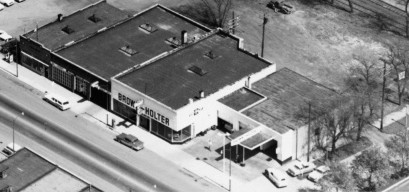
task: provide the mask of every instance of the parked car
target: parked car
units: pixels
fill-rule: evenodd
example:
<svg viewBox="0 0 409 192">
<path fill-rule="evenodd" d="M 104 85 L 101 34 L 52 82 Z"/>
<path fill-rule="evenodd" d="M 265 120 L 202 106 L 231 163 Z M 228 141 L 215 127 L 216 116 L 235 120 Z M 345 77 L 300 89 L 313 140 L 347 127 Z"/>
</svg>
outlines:
<svg viewBox="0 0 409 192">
<path fill-rule="evenodd" d="M 0 11 L 4 9 L 5 8 L 4 5 L 0 4 Z"/>
<path fill-rule="evenodd" d="M 6 32 L 2 30 L 0 30 L 0 41 L 8 41 L 12 39 L 12 36 L 11 36 Z"/>
<path fill-rule="evenodd" d="M 306 177 L 308 178 L 308 179 L 314 182 L 318 182 L 318 180 L 319 180 L 331 169 L 327 166 L 323 165 L 318 167 Z"/>
<path fill-rule="evenodd" d="M 121 134 L 116 136 L 115 140 L 120 143 L 131 148 L 139 151 L 140 150 L 144 148 L 144 143 L 137 138 L 137 137 L 130 134 L 121 133 Z"/>
<path fill-rule="evenodd" d="M 280 188 L 281 187 L 286 187 L 288 184 L 288 177 L 285 173 L 285 172 L 277 168 L 267 168 L 266 171 L 267 176 L 276 186 Z"/>
<path fill-rule="evenodd" d="M 14 3 L 14 1 L 12 0 L 0 0 L 0 3 L 8 7 L 13 5 Z"/>
<path fill-rule="evenodd" d="M 276 12 L 280 12 L 286 14 L 290 14 L 294 12 L 295 11 L 294 6 L 291 5 L 283 1 L 281 1 L 271 0 L 267 5 L 267 7 L 273 9 L 275 13 Z"/>
<path fill-rule="evenodd" d="M 55 94 L 46 92 L 43 99 L 48 102 L 59 108 L 59 109 L 64 111 L 65 110 L 69 109 L 71 106 L 70 102 L 65 98 L 62 96 Z"/>
<path fill-rule="evenodd" d="M 10 156 L 19 150 L 23 148 L 22 147 L 15 143 L 14 142 L 14 146 L 13 147 L 13 143 L 10 143 L 1 151 L 8 156 Z"/>
<path fill-rule="evenodd" d="M 287 171 L 288 174 L 292 176 L 297 176 L 303 174 L 309 173 L 309 172 L 313 171 L 316 166 L 311 162 L 300 161 L 296 161 L 293 167 L 290 167 Z"/>
<path fill-rule="evenodd" d="M 21 2 L 24 2 L 26 0 L 14 0 L 19 3 Z"/>
</svg>

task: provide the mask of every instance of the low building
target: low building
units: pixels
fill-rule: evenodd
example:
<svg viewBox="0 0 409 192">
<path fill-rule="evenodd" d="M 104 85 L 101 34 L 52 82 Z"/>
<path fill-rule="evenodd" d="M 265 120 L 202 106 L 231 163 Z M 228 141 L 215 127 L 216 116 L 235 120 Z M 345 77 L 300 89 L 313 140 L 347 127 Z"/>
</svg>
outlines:
<svg viewBox="0 0 409 192">
<path fill-rule="evenodd" d="M 26 148 L 23 148 L 8 158 L 0 162 L 0 191 L 5 191 L 9 192 L 13 191 L 26 192 L 57 192 L 61 191 L 84 192 L 102 192 L 101 190 L 84 181 L 73 174 Z"/>
<path fill-rule="evenodd" d="M 297 159 L 307 154 L 308 150 L 308 126 L 296 117 L 302 107 L 307 107 L 310 101 L 325 102 L 327 99 L 339 95 L 335 91 L 311 80 L 287 68 L 283 68 L 257 82 L 252 83 L 250 87 L 239 90 L 219 100 L 220 102 L 229 107 L 229 111 L 225 111 L 223 116 L 221 116 L 224 125 L 234 130 L 239 130 L 230 135 L 231 143 L 241 147 L 243 151 L 241 158 L 244 160 L 256 152 L 262 150 L 268 150 L 268 154 L 275 158 L 282 163 L 293 159 Z M 310 134 L 314 134 L 314 130 L 310 130 Z M 247 129 L 239 129 L 244 126 Z M 313 147 L 313 143 L 311 143 L 311 148 Z M 246 150 L 248 155 L 245 155 Z M 246 124 L 245 122 L 251 122 Z"/>
</svg>

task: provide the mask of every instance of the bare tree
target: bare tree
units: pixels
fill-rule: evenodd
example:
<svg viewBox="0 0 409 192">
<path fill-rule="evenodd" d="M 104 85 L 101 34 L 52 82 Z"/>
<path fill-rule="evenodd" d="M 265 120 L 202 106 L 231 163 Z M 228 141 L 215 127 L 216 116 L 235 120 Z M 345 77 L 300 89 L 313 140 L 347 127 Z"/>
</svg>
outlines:
<svg viewBox="0 0 409 192">
<path fill-rule="evenodd" d="M 329 192 L 338 191 L 338 190 L 352 192 L 357 191 L 357 189 L 354 178 L 352 177 L 352 173 L 351 171 L 346 164 L 342 163 L 335 162 L 332 162 L 328 163 L 330 170 L 324 177 L 319 180 L 317 184 L 321 187 L 321 191 L 325 192 Z"/>
<path fill-rule="evenodd" d="M 399 171 L 402 171 L 409 166 L 409 137 L 408 132 L 403 126 L 404 130 L 395 135 L 385 142 L 385 145 L 388 150 L 388 152 L 393 159 L 399 162 L 401 166 Z"/>
<path fill-rule="evenodd" d="M 380 96 L 381 92 L 379 90 L 381 82 L 382 76 L 382 70 L 381 66 L 378 61 L 374 60 L 368 53 L 366 54 L 362 54 L 354 55 L 354 58 L 357 62 L 357 64 L 349 68 L 349 73 L 345 80 L 345 83 L 348 88 L 347 92 L 353 101 L 353 105 L 354 123 L 356 127 L 356 140 L 359 140 L 365 126 L 371 123 L 372 120 L 377 117 L 376 113 L 380 108 L 380 102 L 381 104 Z"/>
<path fill-rule="evenodd" d="M 392 70 L 395 77 L 397 89 L 398 99 L 399 106 L 401 103 L 402 97 L 405 91 L 408 77 L 406 79 L 407 74 L 406 74 L 409 70 L 409 48 L 401 44 L 397 44 L 399 45 L 388 45 L 389 50 L 385 57 L 381 60 L 391 67 Z M 401 75 L 403 72 L 405 78 L 401 79 Z"/>
<path fill-rule="evenodd" d="M 220 27 L 223 28 L 227 18 L 228 14 L 230 11 L 232 7 L 232 0 L 201 0 L 202 3 L 209 17 L 210 23 L 213 23 L 216 27 Z"/>
<path fill-rule="evenodd" d="M 353 129 L 352 122 L 351 104 L 349 98 L 337 95 L 329 98 L 325 98 L 324 97 L 325 101 L 319 102 L 313 102 L 311 110 L 312 127 L 314 127 L 315 133 L 311 135 L 312 139 L 314 142 L 314 149 L 323 151 L 325 153 L 329 152 L 329 157 L 332 158 L 335 153 L 338 142 L 343 139 L 350 139 L 350 134 Z M 302 106 L 297 115 L 297 117 L 304 121 L 308 121 L 308 114 L 304 113 L 308 109 L 304 109 Z"/>
</svg>

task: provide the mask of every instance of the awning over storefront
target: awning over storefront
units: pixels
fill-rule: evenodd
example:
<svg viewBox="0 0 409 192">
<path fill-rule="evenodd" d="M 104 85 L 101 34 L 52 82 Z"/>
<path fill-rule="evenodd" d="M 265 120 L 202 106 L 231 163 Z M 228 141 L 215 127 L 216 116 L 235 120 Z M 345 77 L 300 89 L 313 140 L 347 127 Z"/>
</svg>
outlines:
<svg viewBox="0 0 409 192">
<path fill-rule="evenodd" d="M 274 135 L 272 131 L 265 127 L 260 126 L 253 129 L 246 128 L 240 129 L 241 130 L 235 132 L 229 136 L 231 140 L 231 144 L 232 146 L 236 145 L 240 145 L 250 150 L 253 150 L 270 141 L 274 139 Z"/>
</svg>

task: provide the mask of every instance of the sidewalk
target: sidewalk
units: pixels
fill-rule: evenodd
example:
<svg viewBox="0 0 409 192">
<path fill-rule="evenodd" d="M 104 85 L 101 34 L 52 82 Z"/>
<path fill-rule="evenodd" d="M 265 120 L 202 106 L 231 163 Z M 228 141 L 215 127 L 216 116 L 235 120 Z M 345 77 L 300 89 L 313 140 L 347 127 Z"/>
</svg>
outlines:
<svg viewBox="0 0 409 192">
<path fill-rule="evenodd" d="M 178 165 L 182 168 L 196 175 L 198 179 L 204 179 L 224 189 L 228 190 L 229 186 L 229 179 L 228 175 L 202 161 L 198 160 L 191 155 L 181 150 L 178 145 L 172 145 L 156 136 L 135 125 L 125 121 L 120 117 L 88 101 L 78 102 L 83 98 L 58 85 L 20 65 L 18 67 L 18 79 L 23 82 L 44 93 L 45 91 L 57 93 L 63 95 L 73 104 L 70 110 L 77 114 L 77 118 L 84 118 L 95 124 L 99 125 L 102 128 L 110 129 L 113 133 L 130 133 L 137 136 L 143 140 L 145 147 L 172 162 Z M 16 79 L 16 63 L 8 63 L 3 60 L 4 55 L 0 55 L 0 69 L 8 73 Z M 232 177 L 231 181 L 232 191 L 242 191 L 244 182 L 236 177 Z M 115 129 L 110 126 L 113 118 L 116 123 Z"/>
</svg>

